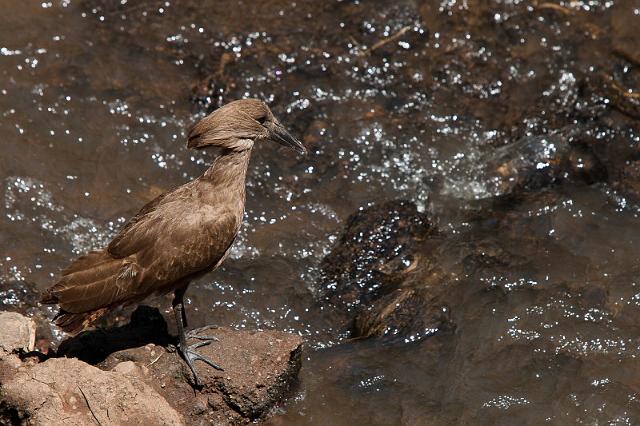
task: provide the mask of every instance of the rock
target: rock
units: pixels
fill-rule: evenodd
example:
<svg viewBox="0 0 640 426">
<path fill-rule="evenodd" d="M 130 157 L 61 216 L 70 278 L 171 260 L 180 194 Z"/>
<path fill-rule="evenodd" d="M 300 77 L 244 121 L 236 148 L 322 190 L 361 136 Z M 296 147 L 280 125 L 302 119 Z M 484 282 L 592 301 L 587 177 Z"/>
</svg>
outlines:
<svg viewBox="0 0 640 426">
<path fill-rule="evenodd" d="M 88 331 L 65 341 L 57 356 L 74 354 L 86 360 L 101 360 L 96 367 L 80 359 L 36 357 L 20 357 L 10 351 L 32 348 L 35 335 L 31 320 L 15 313 L 0 313 L 0 345 L 0 424 L 128 424 L 233 424 L 246 423 L 266 417 L 272 408 L 285 398 L 295 381 L 301 365 L 301 350 L 302 340 L 299 336 L 275 331 L 240 331 L 224 328 L 202 330 L 201 335 L 214 334 L 219 340 L 197 350 L 223 367 L 224 371 L 215 370 L 198 361 L 195 365 L 204 386 L 194 389 L 191 372 L 172 346 L 161 346 L 153 342 L 175 340 L 167 334 L 167 327 L 157 309 L 139 306 L 128 325 L 110 330 Z"/>
<path fill-rule="evenodd" d="M 382 337 L 389 339 L 416 340 L 442 331 L 455 329 L 455 325 L 450 321 L 448 303 L 443 300 L 452 276 L 451 271 L 445 272 L 439 265 L 437 251 L 441 243 L 441 235 L 431 223 L 426 215 L 418 212 L 415 204 L 405 201 L 394 201 L 360 210 L 349 218 L 345 231 L 332 251 L 322 262 L 326 290 L 325 297 L 336 306 L 346 308 L 345 326 L 354 338 Z"/>
<path fill-rule="evenodd" d="M 98 366 L 102 368 L 141 378 L 150 385 L 191 422 L 198 420 L 210 422 L 235 422 L 244 419 L 254 420 L 265 416 L 285 395 L 294 382 L 301 365 L 301 338 L 291 334 L 274 331 L 238 331 L 226 328 L 203 330 L 203 335 L 213 335 L 220 340 L 198 349 L 200 353 L 223 367 L 225 371 L 218 371 L 197 360 L 196 368 L 204 387 L 194 396 L 193 388 L 189 383 L 192 379 L 189 369 L 176 352 L 167 351 L 164 347 L 151 344 L 114 353 Z"/>
<path fill-rule="evenodd" d="M 395 326 L 386 321 L 390 317 L 386 308 L 387 293 L 393 293 L 407 278 L 406 273 L 415 268 L 416 263 L 408 247 L 414 246 L 416 241 L 420 240 L 435 232 L 427 216 L 419 212 L 414 203 L 402 200 L 395 200 L 383 204 L 360 209 L 349 217 L 345 230 L 331 252 L 322 262 L 322 284 L 325 290 L 324 297 L 327 301 L 345 316 L 343 328 L 351 330 L 353 337 L 367 337 L 384 335 L 387 330 Z"/>
<path fill-rule="evenodd" d="M 46 353 L 49 348 L 49 344 L 52 340 L 49 318 L 46 317 L 45 312 L 39 306 L 40 292 L 32 281 L 10 279 L 8 280 L 0 280 L 0 312 L 16 312 L 26 316 L 35 322 L 35 331 L 38 337 L 35 343 L 35 348 L 41 352 Z"/>
<path fill-rule="evenodd" d="M 99 329 L 83 332 L 72 338 L 62 342 L 58 350 L 58 355 L 77 358 L 90 364 L 96 364 L 104 360 L 109 354 L 123 349 L 143 346 L 149 343 L 165 346 L 173 342 L 174 338 L 168 334 L 167 324 L 157 308 L 152 308 L 144 305 L 139 307 L 132 313 L 130 322 L 122 326 L 106 329 Z"/>
<path fill-rule="evenodd" d="M 15 312 L 0 312 L 0 349 L 9 353 L 21 350 L 26 351 L 33 351 L 35 344 L 35 334 L 36 326 L 33 320 Z"/>
<path fill-rule="evenodd" d="M 397 264 L 402 268 L 408 255 L 405 249 L 416 238 L 420 239 L 429 234 L 433 229 L 426 215 L 419 213 L 414 203 L 401 200 L 396 200 L 379 205 L 361 209 L 349 217 L 345 231 L 331 252 L 322 262 L 322 285 L 325 289 L 325 296 L 333 305 L 348 307 L 376 296 L 394 274 L 389 274 L 388 268 L 395 269 L 393 265 Z"/>
<path fill-rule="evenodd" d="M 640 54 L 637 47 L 640 43 L 640 35 L 637 30 L 637 13 L 634 11 L 638 9 L 636 0 L 622 0 L 615 3 L 611 16 L 612 43 L 614 51 L 630 62 L 636 65 L 640 64 Z"/>
<path fill-rule="evenodd" d="M 361 312 L 356 318 L 354 324 L 353 336 L 361 338 L 376 337 L 389 337 L 396 336 L 408 341 L 416 340 L 438 332 L 455 328 L 449 317 L 449 308 L 436 298 L 429 294 L 429 286 L 424 289 L 417 289 L 401 288 L 374 301 L 368 309 Z"/>
<path fill-rule="evenodd" d="M 159 395 L 149 386 L 137 378 L 117 372 L 104 371 L 75 359 L 60 358 L 49 360 L 31 367 L 22 368 L 8 381 L 1 386 L 2 399 L 6 405 L 13 408 L 19 419 L 34 424 L 58 425 L 113 424 L 136 424 L 177 425 L 184 424 L 179 414 Z"/>
<path fill-rule="evenodd" d="M 634 203 L 640 202 L 640 161 L 633 161 L 623 167 L 620 173 L 620 176 L 618 181 L 614 183 L 614 187 L 620 191 L 622 195 L 629 198 Z"/>
<path fill-rule="evenodd" d="M 611 75 L 601 73 L 590 77 L 587 83 L 589 90 L 602 98 L 607 100 L 608 105 L 612 108 L 634 120 L 640 119 L 640 102 L 634 97 L 629 95 L 628 89 Z"/>
</svg>

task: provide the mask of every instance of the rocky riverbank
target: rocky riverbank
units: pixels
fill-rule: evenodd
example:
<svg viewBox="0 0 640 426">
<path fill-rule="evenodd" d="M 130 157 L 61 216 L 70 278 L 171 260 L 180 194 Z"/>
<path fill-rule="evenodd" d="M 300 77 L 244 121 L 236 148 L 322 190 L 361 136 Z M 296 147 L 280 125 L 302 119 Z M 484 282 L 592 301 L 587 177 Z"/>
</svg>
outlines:
<svg viewBox="0 0 640 426">
<path fill-rule="evenodd" d="M 206 331 L 218 337 L 219 341 L 199 349 L 204 355 L 216 360 L 226 369 L 222 373 L 197 364 L 203 387 L 193 387 L 191 374 L 172 346 L 145 342 L 168 342 L 172 338 L 166 334 L 166 328 L 156 326 L 163 321 L 157 309 L 142 307 L 135 311 L 130 324 L 111 330 L 88 331 L 63 342 L 57 352 L 50 356 L 33 351 L 36 338 L 36 326 L 33 320 L 17 313 L 0 312 L 0 424 L 13 424 L 82 425 L 96 423 L 101 425 L 132 424 L 174 425 L 183 424 L 242 424 L 265 418 L 282 401 L 295 383 L 301 364 L 301 338 L 295 335 L 273 331 L 240 331 L 224 328 Z"/>
</svg>

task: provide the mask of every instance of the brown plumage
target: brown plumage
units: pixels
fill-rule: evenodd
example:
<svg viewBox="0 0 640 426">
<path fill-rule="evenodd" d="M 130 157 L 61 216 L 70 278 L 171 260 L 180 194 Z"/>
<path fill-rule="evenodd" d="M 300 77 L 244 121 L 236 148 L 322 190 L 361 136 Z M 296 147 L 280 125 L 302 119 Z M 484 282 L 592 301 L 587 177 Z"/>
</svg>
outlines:
<svg viewBox="0 0 640 426">
<path fill-rule="evenodd" d="M 183 326 L 184 317 L 182 298 L 185 290 L 191 280 L 219 266 L 226 257 L 242 223 L 245 199 L 245 178 L 252 148 L 257 141 L 272 140 L 305 153 L 304 146 L 287 133 L 265 104 L 259 100 L 248 99 L 231 102 L 199 121 L 188 134 L 188 148 L 218 147 L 222 150 L 209 169 L 200 177 L 158 197 L 143 207 L 137 215 L 129 221 L 105 249 L 91 252 L 77 259 L 63 271 L 61 279 L 43 294 L 42 302 L 61 306 L 54 323 L 67 332 L 74 333 L 85 328 L 116 306 L 136 303 L 155 293 L 175 292 L 174 305 L 183 354 L 190 367 L 193 359 L 203 359 L 185 346 Z"/>
</svg>

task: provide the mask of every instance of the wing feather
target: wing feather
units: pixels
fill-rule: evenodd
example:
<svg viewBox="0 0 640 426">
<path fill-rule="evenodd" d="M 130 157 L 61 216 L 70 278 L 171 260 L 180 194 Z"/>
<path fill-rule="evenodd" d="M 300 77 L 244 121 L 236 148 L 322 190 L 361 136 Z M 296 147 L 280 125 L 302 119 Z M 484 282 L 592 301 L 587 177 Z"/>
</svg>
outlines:
<svg viewBox="0 0 640 426">
<path fill-rule="evenodd" d="M 164 204 L 168 198 L 168 194 L 178 193 L 182 187 L 163 193 L 145 205 L 134 217 L 129 220 L 109 244 L 107 250 L 112 256 L 121 258 L 126 256 L 135 252 L 135 249 L 131 247 L 133 237 L 140 237 L 141 229 L 149 229 L 153 224 L 158 222 L 157 217 L 156 219 L 158 208 Z"/>
<path fill-rule="evenodd" d="M 85 324 L 105 312 L 105 308 L 121 304 L 138 301 L 155 292 L 171 291 L 175 284 L 191 276 L 214 268 L 225 258 L 239 228 L 242 216 L 235 208 L 224 203 L 206 203 L 193 195 L 192 188 L 188 184 L 161 195 L 144 206 L 137 215 L 130 220 L 104 250 L 91 252 L 79 258 L 63 271 L 61 280 L 45 292 L 42 299 L 43 303 L 58 303 L 63 311 L 59 320 L 70 330 Z"/>
</svg>

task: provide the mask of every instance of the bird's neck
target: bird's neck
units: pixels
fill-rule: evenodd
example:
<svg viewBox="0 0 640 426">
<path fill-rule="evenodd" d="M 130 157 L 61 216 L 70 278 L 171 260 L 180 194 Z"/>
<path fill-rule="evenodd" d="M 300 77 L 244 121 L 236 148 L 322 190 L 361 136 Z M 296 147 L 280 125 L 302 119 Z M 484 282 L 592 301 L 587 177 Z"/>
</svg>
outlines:
<svg viewBox="0 0 640 426">
<path fill-rule="evenodd" d="M 239 189 L 244 193 L 245 180 L 251 153 L 251 149 L 240 151 L 227 150 L 217 157 L 207 171 L 202 175 L 202 179 L 214 185 L 230 189 Z"/>
</svg>

